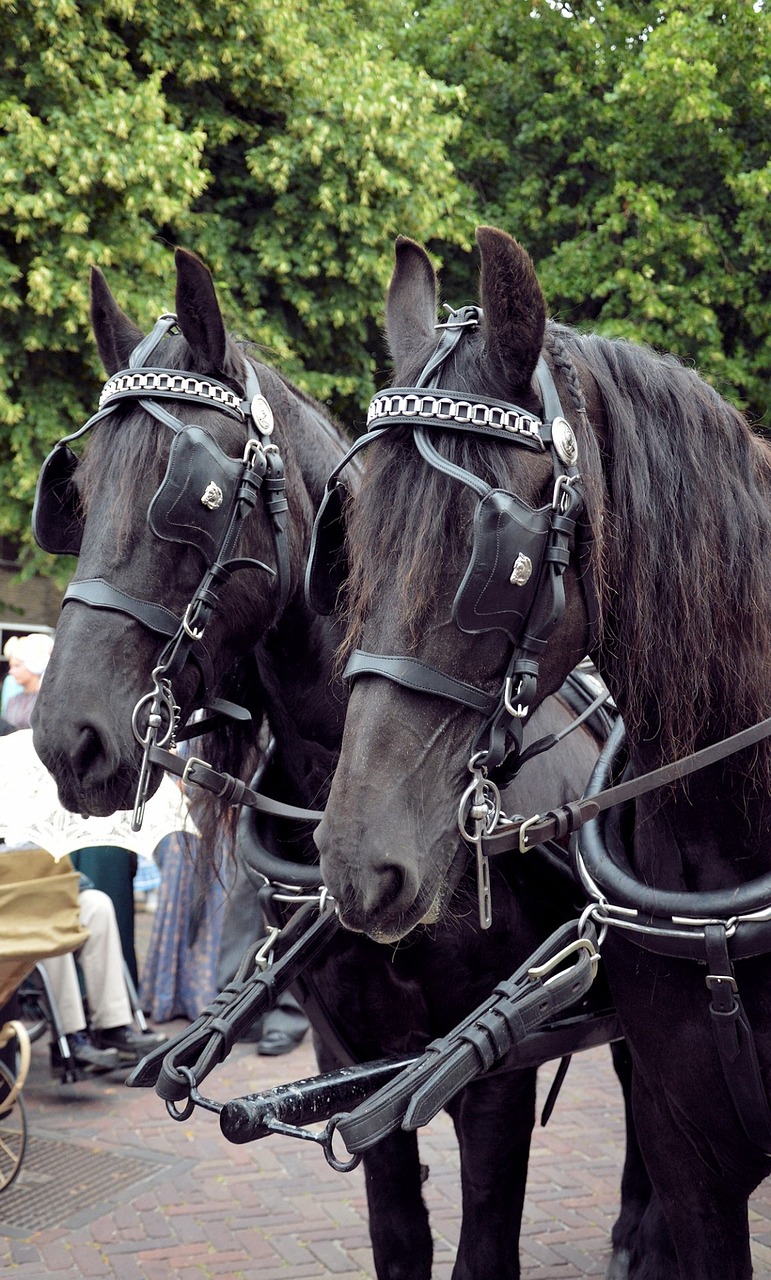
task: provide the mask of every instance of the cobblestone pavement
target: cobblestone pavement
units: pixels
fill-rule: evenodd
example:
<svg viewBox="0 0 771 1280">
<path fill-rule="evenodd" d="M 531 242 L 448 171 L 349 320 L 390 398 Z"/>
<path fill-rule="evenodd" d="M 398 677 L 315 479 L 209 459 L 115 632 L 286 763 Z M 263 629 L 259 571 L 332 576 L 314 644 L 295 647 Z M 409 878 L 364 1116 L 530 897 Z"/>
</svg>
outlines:
<svg viewBox="0 0 771 1280">
<path fill-rule="evenodd" d="M 37 1044 L 25 1095 L 30 1138 L 18 1179 L 0 1195 L 0 1276 L 5 1280 L 83 1280 L 297 1280 L 320 1277 L 355 1280 L 373 1277 L 361 1170 L 345 1175 L 329 1170 L 317 1145 L 276 1137 L 239 1147 L 222 1138 L 216 1115 L 199 1111 L 183 1123 L 173 1123 L 153 1091 L 128 1090 L 120 1080 L 107 1076 L 64 1086 L 50 1080 L 44 1044 Z M 576 1057 L 550 1125 L 534 1134 L 522 1246 L 523 1280 L 567 1280 L 604 1274 L 609 1234 L 616 1207 L 622 1148 L 620 1097 L 607 1050 L 597 1049 Z M 459 1229 L 458 1158 L 449 1121 L 443 1115 L 422 1133 L 421 1155 L 431 1169 L 426 1191 L 435 1239 L 434 1280 L 450 1279 Z M 206 1094 L 219 1100 L 315 1073 L 311 1045 L 304 1044 L 292 1054 L 278 1059 L 260 1059 L 250 1045 L 241 1045 L 207 1081 Z M 771 1278 L 771 1190 L 753 1200 L 752 1220 L 756 1277 Z M 540 1086 L 543 1095 L 553 1072 L 545 1068 Z"/>
<path fill-rule="evenodd" d="M 42 1041 L 33 1046 L 33 1065 L 24 1091 L 29 1143 L 16 1181 L 0 1194 L 0 1280 L 318 1280 L 374 1280 L 362 1171 L 340 1174 L 328 1168 L 318 1145 L 275 1136 L 249 1145 L 232 1145 L 222 1136 L 216 1115 L 198 1109 L 188 1120 L 174 1123 L 153 1090 L 129 1090 L 117 1073 L 62 1086 L 49 1076 L 47 1045 Z M 624 1141 L 621 1098 L 606 1047 L 575 1056 L 550 1124 L 534 1133 L 521 1250 L 523 1280 L 566 1280 L 605 1275 L 610 1231 L 616 1212 Z M 421 1158 L 431 1171 L 424 1191 L 436 1244 L 433 1280 L 450 1280 L 460 1226 L 458 1156 L 450 1120 L 442 1114 L 420 1134 Z M 253 1045 L 241 1044 L 201 1087 L 205 1094 L 220 1101 L 316 1074 L 314 1052 L 308 1039 L 290 1055 L 274 1059 L 257 1057 Z M 751 1203 L 755 1280 L 771 1280 L 771 1179 Z M 549 1066 L 539 1076 L 539 1099 L 542 1103 L 554 1072 Z M 185 1025 L 181 1021 L 163 1026 L 170 1035 Z"/>
</svg>

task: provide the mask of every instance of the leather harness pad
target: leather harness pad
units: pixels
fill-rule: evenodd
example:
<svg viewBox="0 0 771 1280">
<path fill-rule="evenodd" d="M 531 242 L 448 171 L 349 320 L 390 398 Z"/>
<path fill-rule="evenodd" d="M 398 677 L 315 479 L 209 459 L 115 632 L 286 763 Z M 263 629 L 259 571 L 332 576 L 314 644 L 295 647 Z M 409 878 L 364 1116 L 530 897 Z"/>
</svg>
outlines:
<svg viewBox="0 0 771 1280">
<path fill-rule="evenodd" d="M 162 539 L 195 546 L 210 563 L 216 558 L 236 500 L 243 467 L 242 460 L 226 455 L 204 429 L 195 425 L 185 427 L 176 433 L 171 444 L 166 474 L 148 509 L 148 522 L 153 532 Z"/>
<path fill-rule="evenodd" d="M 463 632 L 475 634 L 490 630 L 503 630 L 517 644 L 537 592 L 551 525 L 551 506 L 534 510 L 515 495 L 503 490 L 492 490 L 477 503 L 474 519 L 474 539 L 471 559 L 454 601 L 453 618 Z M 521 586 L 511 580 L 516 563 Z"/>
<path fill-rule="evenodd" d="M 59 442 L 50 452 L 42 465 L 38 481 L 32 515 L 32 532 L 37 543 L 45 551 L 53 555 L 64 554 L 78 555 L 80 550 L 83 524 L 77 491 L 73 482 L 73 476 L 79 460 L 67 444 Z"/>
<path fill-rule="evenodd" d="M 312 608 L 318 613 L 325 616 L 331 615 L 337 606 L 339 593 L 347 577 L 348 569 L 345 540 L 344 504 L 348 493 L 346 486 L 339 481 L 326 492 L 314 523 L 306 579 L 306 596 Z"/>
</svg>

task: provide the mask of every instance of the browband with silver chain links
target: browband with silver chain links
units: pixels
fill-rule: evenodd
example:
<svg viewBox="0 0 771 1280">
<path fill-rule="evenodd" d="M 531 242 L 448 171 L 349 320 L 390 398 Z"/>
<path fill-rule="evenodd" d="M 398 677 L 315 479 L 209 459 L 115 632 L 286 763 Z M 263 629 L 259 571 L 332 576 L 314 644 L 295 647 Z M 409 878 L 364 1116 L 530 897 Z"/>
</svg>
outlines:
<svg viewBox="0 0 771 1280">
<path fill-rule="evenodd" d="M 166 397 L 186 400 L 192 397 L 213 402 L 218 406 L 240 417 L 244 414 L 242 398 L 225 385 L 210 379 L 201 379 L 178 371 L 162 369 L 142 370 L 129 369 L 117 372 L 104 385 L 99 400 L 100 408 L 116 400 L 142 395 Z"/>
<path fill-rule="evenodd" d="M 376 395 L 370 405 L 367 418 L 367 429 L 400 423 L 432 422 L 436 425 L 461 428 L 465 431 L 477 431 L 499 435 L 502 431 L 514 436 L 523 443 L 531 444 L 543 452 L 545 447 L 541 420 L 525 412 L 517 406 L 478 396 L 472 401 L 462 396 L 442 389 L 441 394 L 422 393 L 414 388 L 394 388 Z"/>
</svg>

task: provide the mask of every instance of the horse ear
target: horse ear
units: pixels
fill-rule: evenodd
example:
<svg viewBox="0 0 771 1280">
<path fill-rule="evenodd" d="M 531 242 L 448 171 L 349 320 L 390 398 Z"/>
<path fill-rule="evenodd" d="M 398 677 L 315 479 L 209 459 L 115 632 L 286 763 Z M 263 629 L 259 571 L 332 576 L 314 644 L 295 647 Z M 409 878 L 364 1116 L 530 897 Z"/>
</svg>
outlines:
<svg viewBox="0 0 771 1280">
<path fill-rule="evenodd" d="M 406 370 L 422 366 L 428 347 L 433 348 L 436 342 L 435 328 L 437 317 L 437 277 L 428 255 L 422 247 L 407 237 L 399 236 L 395 243 L 396 264 L 387 295 L 386 312 L 386 333 L 394 365 L 397 385 Z"/>
<path fill-rule="evenodd" d="M 543 345 L 546 319 L 546 305 L 530 256 L 513 238 L 503 231 L 490 227 L 478 227 L 476 234 L 482 261 L 480 295 L 484 313 L 483 336 L 490 358 L 498 363 L 513 389 L 528 388 Z"/>
<path fill-rule="evenodd" d="M 116 302 L 101 271 L 94 266 L 91 271 L 90 286 L 91 303 L 90 308 L 91 321 L 100 357 L 108 376 L 126 368 L 130 354 L 144 336 L 142 332 L 122 311 Z"/>
<path fill-rule="evenodd" d="M 177 271 L 176 310 L 179 327 L 202 368 L 224 370 L 227 343 L 226 330 L 210 272 L 203 262 L 194 254 L 178 248 L 175 252 L 175 262 Z"/>
</svg>

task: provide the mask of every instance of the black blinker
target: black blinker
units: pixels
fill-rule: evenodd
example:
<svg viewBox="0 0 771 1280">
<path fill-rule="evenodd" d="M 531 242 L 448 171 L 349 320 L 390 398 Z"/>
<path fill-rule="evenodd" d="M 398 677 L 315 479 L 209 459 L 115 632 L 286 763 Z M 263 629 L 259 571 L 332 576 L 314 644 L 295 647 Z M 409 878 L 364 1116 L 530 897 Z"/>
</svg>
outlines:
<svg viewBox="0 0 771 1280">
<path fill-rule="evenodd" d="M 536 595 L 541 575 L 541 567 L 549 536 L 552 512 L 549 506 L 534 511 L 515 495 L 503 490 L 492 490 L 478 502 L 474 518 L 474 540 L 471 558 L 453 605 L 453 618 L 462 631 L 475 634 L 490 630 L 503 630 L 515 644 L 519 643 L 526 620 Z"/>
<path fill-rule="evenodd" d="M 192 425 L 178 431 L 172 441 L 165 477 L 149 506 L 147 517 L 150 528 L 160 539 L 196 546 L 209 564 L 218 556 L 236 499 L 243 468 L 242 460 L 226 455 L 204 428 Z"/>
<path fill-rule="evenodd" d="M 83 528 L 83 519 L 78 495 L 73 478 L 79 461 L 69 446 L 60 441 L 47 456 L 41 468 L 37 483 L 31 522 L 33 537 L 42 550 L 54 555 L 65 554 L 77 556 L 80 551 Z"/>
</svg>

